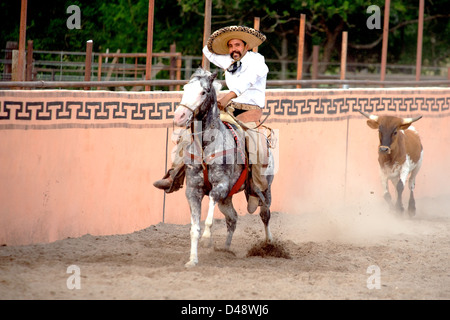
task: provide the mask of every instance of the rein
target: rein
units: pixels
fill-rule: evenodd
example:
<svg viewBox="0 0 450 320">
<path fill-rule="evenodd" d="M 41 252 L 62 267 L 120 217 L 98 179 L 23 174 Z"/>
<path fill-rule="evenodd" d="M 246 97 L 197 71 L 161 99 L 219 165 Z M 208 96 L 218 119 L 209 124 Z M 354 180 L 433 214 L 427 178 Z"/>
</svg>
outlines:
<svg viewBox="0 0 450 320">
<path fill-rule="evenodd" d="M 194 109 L 184 104 L 181 104 L 181 103 L 177 105 L 184 107 L 188 109 L 193 113 L 197 110 L 195 109 Z"/>
</svg>

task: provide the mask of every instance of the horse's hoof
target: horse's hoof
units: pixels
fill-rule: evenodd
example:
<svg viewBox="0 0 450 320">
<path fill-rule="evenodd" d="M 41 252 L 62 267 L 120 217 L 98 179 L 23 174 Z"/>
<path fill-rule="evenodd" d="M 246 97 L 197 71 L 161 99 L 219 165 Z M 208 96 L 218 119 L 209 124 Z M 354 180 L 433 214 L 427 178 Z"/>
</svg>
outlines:
<svg viewBox="0 0 450 320">
<path fill-rule="evenodd" d="M 404 209 L 403 207 L 396 207 L 395 211 L 397 216 L 400 217 L 404 216 L 403 215 Z"/>
<path fill-rule="evenodd" d="M 185 264 L 186 269 L 187 268 L 195 267 L 198 263 L 197 261 L 192 261 L 192 260 L 188 262 Z"/>
<path fill-rule="evenodd" d="M 204 248 L 208 248 L 212 247 L 213 242 L 212 239 L 213 238 L 203 238 L 203 236 L 200 240 L 200 245 Z"/>
</svg>

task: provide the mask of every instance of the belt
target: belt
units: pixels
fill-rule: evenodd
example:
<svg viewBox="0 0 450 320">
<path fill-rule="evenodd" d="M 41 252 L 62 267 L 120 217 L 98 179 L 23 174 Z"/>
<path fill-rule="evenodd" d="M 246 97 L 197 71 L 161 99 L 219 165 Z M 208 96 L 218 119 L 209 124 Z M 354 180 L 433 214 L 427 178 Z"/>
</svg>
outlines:
<svg viewBox="0 0 450 320">
<path fill-rule="evenodd" d="M 261 109 L 259 106 L 255 105 L 240 103 L 232 101 L 231 101 L 228 106 L 230 106 L 234 108 L 235 109 L 245 110 L 248 111 L 248 110 Z"/>
</svg>

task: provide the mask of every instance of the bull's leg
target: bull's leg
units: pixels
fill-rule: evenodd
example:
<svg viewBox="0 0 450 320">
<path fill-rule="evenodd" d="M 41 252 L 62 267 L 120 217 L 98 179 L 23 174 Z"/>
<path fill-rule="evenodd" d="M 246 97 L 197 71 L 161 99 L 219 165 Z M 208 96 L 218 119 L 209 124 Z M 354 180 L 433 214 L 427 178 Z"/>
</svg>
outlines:
<svg viewBox="0 0 450 320">
<path fill-rule="evenodd" d="M 402 195 L 404 188 L 404 184 L 402 180 L 400 179 L 399 179 L 396 187 L 397 191 L 397 195 L 396 210 L 399 212 L 403 212 L 404 210 L 402 202 Z"/>
<path fill-rule="evenodd" d="M 410 198 L 408 208 L 408 212 L 410 217 L 414 216 L 416 212 L 415 202 L 414 195 L 413 191 L 415 187 L 415 179 L 421 167 L 423 159 L 423 150 L 422 150 L 419 161 L 417 163 L 415 167 L 412 171 L 409 180 Z"/>
<path fill-rule="evenodd" d="M 381 182 L 384 194 L 383 196 L 385 200 L 389 205 L 392 209 L 392 200 L 391 195 L 389 191 L 388 183 L 388 179 L 386 175 L 384 174 L 382 170 L 380 170 L 381 178 Z"/>
<path fill-rule="evenodd" d="M 226 218 L 227 230 L 227 238 L 225 244 L 225 249 L 229 249 L 231 245 L 233 235 L 236 228 L 237 218 L 237 213 L 233 206 L 231 197 L 228 197 L 218 203 L 220 211 L 224 214 Z"/>
<path fill-rule="evenodd" d="M 410 191 L 410 196 L 408 206 L 408 213 L 410 217 L 413 217 L 415 215 L 416 211 L 414 195 L 413 191 L 415 187 L 415 178 L 420 168 L 420 165 L 418 165 L 411 173 L 408 183 Z"/>
<path fill-rule="evenodd" d="M 383 197 L 388 204 L 392 207 L 392 198 L 390 193 L 389 192 L 388 190 L 387 192 L 385 192 Z"/>
<path fill-rule="evenodd" d="M 404 165 L 401 169 L 399 179 L 396 186 L 397 190 L 397 196 L 396 209 L 399 213 L 404 211 L 404 209 L 402 201 L 402 195 L 404 188 L 405 187 L 407 178 L 409 174 L 409 166 Z M 411 182 L 410 180 L 410 190 L 412 186 L 413 189 L 414 187 L 414 182 L 415 176 L 416 175 L 412 176 L 413 181 Z M 414 197 L 413 200 L 414 202 Z"/>
<path fill-rule="evenodd" d="M 414 195 L 413 190 L 410 191 L 410 196 L 408 206 L 408 213 L 410 217 L 413 217 L 415 215 L 416 211 Z"/>
<path fill-rule="evenodd" d="M 410 217 L 411 217 L 415 216 L 416 210 L 414 195 L 414 192 L 413 192 L 415 185 L 415 177 L 417 173 L 413 171 L 409 180 L 410 198 L 409 197 L 408 209 L 408 213 Z"/>
<path fill-rule="evenodd" d="M 209 199 L 209 205 L 207 217 L 205 221 L 205 227 L 204 231 L 202 235 L 201 241 L 204 246 L 210 247 L 212 244 L 212 236 L 211 231 L 213 224 L 214 219 L 213 219 L 215 207 L 217 202 L 211 197 Z"/>
</svg>

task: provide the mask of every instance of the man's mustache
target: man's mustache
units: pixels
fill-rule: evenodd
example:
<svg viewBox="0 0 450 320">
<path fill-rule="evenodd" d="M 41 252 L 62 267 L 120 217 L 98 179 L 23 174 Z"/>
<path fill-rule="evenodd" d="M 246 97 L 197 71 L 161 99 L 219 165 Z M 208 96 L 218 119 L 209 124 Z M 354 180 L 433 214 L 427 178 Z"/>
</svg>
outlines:
<svg viewBox="0 0 450 320">
<path fill-rule="evenodd" d="M 233 51 L 230 55 L 232 58 L 235 53 L 239 55 L 240 57 L 241 55 L 242 54 L 238 51 Z"/>
</svg>

